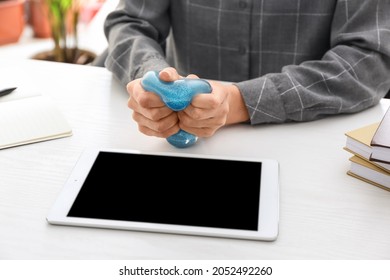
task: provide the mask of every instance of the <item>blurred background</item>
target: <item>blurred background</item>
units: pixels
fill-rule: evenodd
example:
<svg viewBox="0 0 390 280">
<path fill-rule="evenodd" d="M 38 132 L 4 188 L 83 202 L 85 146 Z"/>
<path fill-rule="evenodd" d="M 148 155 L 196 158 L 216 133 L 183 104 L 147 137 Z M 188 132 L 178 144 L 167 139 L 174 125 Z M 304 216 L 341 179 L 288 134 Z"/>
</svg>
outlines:
<svg viewBox="0 0 390 280">
<path fill-rule="evenodd" d="M 119 0 L 0 0 L 0 58 L 29 58 L 83 64 L 89 64 L 94 57 L 102 53 L 107 46 L 107 42 L 103 32 L 103 24 L 107 14 L 115 8 Z"/>
</svg>

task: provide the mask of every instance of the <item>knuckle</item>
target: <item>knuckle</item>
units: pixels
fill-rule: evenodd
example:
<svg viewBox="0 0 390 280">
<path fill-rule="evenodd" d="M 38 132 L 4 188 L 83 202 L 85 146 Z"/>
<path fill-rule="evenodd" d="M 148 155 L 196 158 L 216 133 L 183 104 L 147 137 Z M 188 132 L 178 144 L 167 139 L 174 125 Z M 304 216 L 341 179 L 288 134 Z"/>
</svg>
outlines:
<svg viewBox="0 0 390 280">
<path fill-rule="evenodd" d="M 206 138 L 213 136 L 215 132 L 216 131 L 210 128 L 205 128 L 201 130 L 198 134 L 199 137 Z"/>
<path fill-rule="evenodd" d="M 150 98 L 146 95 L 141 95 L 139 96 L 138 97 L 138 102 L 140 106 L 144 107 L 148 107 L 150 103 Z"/>
<path fill-rule="evenodd" d="M 192 119 L 196 120 L 200 120 L 202 117 L 202 110 L 197 108 L 193 108 L 190 112 L 190 115 Z"/>
</svg>

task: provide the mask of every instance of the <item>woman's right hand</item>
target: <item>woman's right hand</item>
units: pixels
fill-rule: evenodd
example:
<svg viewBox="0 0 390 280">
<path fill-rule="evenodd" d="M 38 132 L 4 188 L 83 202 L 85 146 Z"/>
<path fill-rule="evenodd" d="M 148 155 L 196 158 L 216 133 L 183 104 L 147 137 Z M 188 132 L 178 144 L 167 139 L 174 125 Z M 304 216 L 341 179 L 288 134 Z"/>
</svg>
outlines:
<svg viewBox="0 0 390 280">
<path fill-rule="evenodd" d="M 152 92 L 148 92 L 144 90 L 141 84 L 141 79 L 135 79 L 127 84 L 127 91 L 129 95 L 128 103 L 128 107 L 133 111 L 132 116 L 133 120 L 137 122 L 139 131 L 145 135 L 166 138 L 178 132 L 180 128 L 178 116 L 176 112 L 167 107 L 158 95 Z M 174 68 L 166 68 L 160 72 L 160 79 L 167 81 L 173 81 L 179 79 L 180 77 Z"/>
</svg>

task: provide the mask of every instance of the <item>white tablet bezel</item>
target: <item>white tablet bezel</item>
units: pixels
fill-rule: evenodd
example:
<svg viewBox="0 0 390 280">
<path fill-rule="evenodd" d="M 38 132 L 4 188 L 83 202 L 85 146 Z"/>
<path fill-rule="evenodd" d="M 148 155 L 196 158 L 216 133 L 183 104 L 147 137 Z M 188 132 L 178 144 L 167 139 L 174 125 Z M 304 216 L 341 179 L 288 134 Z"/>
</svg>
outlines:
<svg viewBox="0 0 390 280">
<path fill-rule="evenodd" d="M 48 223 L 55 225 L 64 225 L 129 230 L 155 232 L 181 234 L 206 236 L 271 241 L 276 240 L 278 235 L 279 219 L 279 165 L 277 161 L 272 159 L 264 159 L 229 156 L 217 156 L 181 153 L 159 152 L 144 152 L 136 150 L 98 149 L 88 148 L 80 156 L 63 188 L 49 212 L 47 219 Z M 159 224 L 140 222 L 134 222 L 110 220 L 86 218 L 68 217 L 67 215 L 83 184 L 99 152 L 109 152 L 128 153 L 169 156 L 182 157 L 205 158 L 227 160 L 232 160 L 262 162 L 261 186 L 260 195 L 259 224 L 259 231 L 227 229 L 204 227 Z"/>
</svg>

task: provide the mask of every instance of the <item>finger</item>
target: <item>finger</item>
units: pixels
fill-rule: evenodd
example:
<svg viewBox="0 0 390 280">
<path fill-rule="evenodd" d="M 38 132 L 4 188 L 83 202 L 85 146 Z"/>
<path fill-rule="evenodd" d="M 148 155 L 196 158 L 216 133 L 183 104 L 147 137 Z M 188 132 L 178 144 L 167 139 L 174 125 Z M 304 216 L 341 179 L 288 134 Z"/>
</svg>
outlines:
<svg viewBox="0 0 390 280">
<path fill-rule="evenodd" d="M 217 91 L 213 91 L 211 94 L 201 93 L 194 96 L 191 102 L 191 105 L 196 108 L 204 109 L 208 109 L 209 110 L 218 108 L 225 100 L 225 96 L 220 94 Z"/>
<path fill-rule="evenodd" d="M 226 105 L 226 101 L 221 103 L 217 102 L 216 101 L 213 105 L 212 103 L 216 100 L 214 99 L 210 99 L 206 98 L 199 102 L 193 102 L 182 111 L 181 110 L 181 114 L 185 114 L 190 118 L 193 120 L 205 120 L 211 118 L 219 118 L 227 115 L 229 110 L 229 107 L 224 105 Z"/>
<path fill-rule="evenodd" d="M 160 79 L 167 82 L 171 82 L 177 80 L 181 78 L 176 69 L 172 67 L 168 67 L 159 72 L 159 77 Z"/>
<path fill-rule="evenodd" d="M 192 127 L 188 128 L 184 126 L 180 126 L 181 129 L 187 132 L 202 138 L 205 138 L 210 137 L 214 135 L 218 128 L 210 127 L 206 127 L 196 128 Z"/>
<path fill-rule="evenodd" d="M 165 117 L 158 120 L 154 120 L 150 119 L 143 114 L 141 114 L 138 112 L 133 112 L 132 116 L 135 121 L 141 125 L 145 126 L 155 131 L 159 132 L 163 132 L 178 124 L 178 118 L 176 113 L 173 113 Z"/>
<path fill-rule="evenodd" d="M 128 107 L 133 110 L 133 111 L 143 115 L 147 118 L 153 121 L 158 121 L 168 116 L 173 113 L 173 111 L 164 105 L 161 107 L 147 107 L 147 108 L 142 106 L 138 103 L 136 101 L 134 98 L 129 98 L 128 101 Z"/>
<path fill-rule="evenodd" d="M 136 83 L 136 84 L 128 86 L 128 90 L 129 92 L 130 98 L 135 100 L 141 107 L 150 108 L 159 108 L 165 106 L 164 102 L 161 99 L 158 95 L 152 92 L 145 91 L 142 86 L 141 83 Z"/>
<path fill-rule="evenodd" d="M 134 112 L 132 118 L 138 123 L 138 127 L 141 132 L 147 135 L 152 136 L 162 137 L 166 138 L 173 134 L 178 132 L 180 128 L 179 126 L 177 117 L 173 114 L 157 122 L 151 120 L 147 118 L 143 115 L 136 112 Z"/>
<path fill-rule="evenodd" d="M 136 79 L 130 82 L 126 85 L 126 89 L 129 95 L 131 95 L 134 91 L 134 89 L 136 86 L 141 84 L 141 79 Z"/>
<path fill-rule="evenodd" d="M 174 134 L 176 134 L 179 130 L 181 128 L 177 127 L 174 127 L 168 130 L 163 132 L 164 133 L 158 132 L 156 131 L 144 126 L 139 125 L 138 128 L 139 131 L 144 134 L 148 136 L 153 136 L 161 138 L 167 138 Z"/>
<path fill-rule="evenodd" d="M 217 128 L 222 126 L 226 123 L 226 119 L 223 114 L 219 116 L 215 114 L 211 117 L 199 119 L 195 119 L 186 114 L 186 113 L 182 111 L 178 113 L 178 117 L 180 121 L 180 125 L 184 130 L 190 128 L 198 128 L 215 127 Z"/>
<path fill-rule="evenodd" d="M 142 93 L 138 93 L 136 97 L 135 97 L 140 106 L 146 108 L 162 108 L 166 107 L 165 103 L 162 100 L 158 95 L 152 92 L 146 92 L 148 91 Z"/>
<path fill-rule="evenodd" d="M 198 79 L 200 78 L 196 75 L 194 74 L 190 74 L 186 77 L 189 78 L 194 79 Z"/>
<path fill-rule="evenodd" d="M 146 92 L 142 94 L 136 94 L 138 93 L 131 94 L 128 100 L 128 106 L 132 109 L 138 110 L 142 108 L 145 109 L 158 109 L 166 107 L 159 97 L 154 94 L 149 92 Z"/>
</svg>

